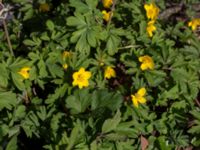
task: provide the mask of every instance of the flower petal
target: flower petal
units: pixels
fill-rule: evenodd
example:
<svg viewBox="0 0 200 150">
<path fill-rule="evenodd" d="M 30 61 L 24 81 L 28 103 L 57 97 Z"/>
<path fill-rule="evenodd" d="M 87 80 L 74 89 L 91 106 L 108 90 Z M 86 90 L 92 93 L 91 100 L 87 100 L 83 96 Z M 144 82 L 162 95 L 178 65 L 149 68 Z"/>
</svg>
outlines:
<svg viewBox="0 0 200 150">
<path fill-rule="evenodd" d="M 139 99 L 138 97 L 138 102 L 142 104 L 146 103 L 146 99 L 144 97 L 140 97 Z"/>
<path fill-rule="evenodd" d="M 144 64 L 141 64 L 140 68 L 142 69 L 140 70 L 144 70 L 148 69 L 148 65 L 146 63 L 142 63 Z"/>
<path fill-rule="evenodd" d="M 146 90 L 143 86 L 143 88 L 140 88 L 137 93 L 140 97 L 142 97 L 146 94 Z"/>
<path fill-rule="evenodd" d="M 132 99 L 133 105 L 138 108 L 138 103 L 137 98 L 133 95 L 131 95 Z"/>
</svg>

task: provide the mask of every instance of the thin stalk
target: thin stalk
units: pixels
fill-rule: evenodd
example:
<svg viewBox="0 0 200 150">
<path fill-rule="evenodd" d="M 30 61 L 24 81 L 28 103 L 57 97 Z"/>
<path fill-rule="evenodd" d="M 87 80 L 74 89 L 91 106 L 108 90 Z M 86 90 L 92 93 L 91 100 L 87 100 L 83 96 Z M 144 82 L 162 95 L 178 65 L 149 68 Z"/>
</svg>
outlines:
<svg viewBox="0 0 200 150">
<path fill-rule="evenodd" d="M 107 27 L 109 27 L 112 19 L 113 13 L 115 9 L 115 7 L 117 0 L 113 0 L 113 4 L 111 8 L 111 14 L 109 18 L 109 20 L 107 24 Z"/>
<path fill-rule="evenodd" d="M 7 21 L 3 20 L 3 25 L 6 37 L 9 49 L 12 56 L 14 57 L 14 53 L 12 47 L 12 46 L 9 35 L 7 27 L 6 22 Z"/>
</svg>

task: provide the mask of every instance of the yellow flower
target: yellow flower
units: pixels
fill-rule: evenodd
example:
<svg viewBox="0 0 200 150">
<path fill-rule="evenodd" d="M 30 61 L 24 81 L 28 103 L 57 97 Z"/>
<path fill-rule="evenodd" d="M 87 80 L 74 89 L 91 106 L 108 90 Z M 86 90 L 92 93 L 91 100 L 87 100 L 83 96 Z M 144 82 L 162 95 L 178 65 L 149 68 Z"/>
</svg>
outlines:
<svg viewBox="0 0 200 150">
<path fill-rule="evenodd" d="M 105 10 L 102 11 L 103 17 L 103 19 L 107 22 L 108 22 L 111 16 L 111 12 L 110 11 L 108 12 Z"/>
<path fill-rule="evenodd" d="M 46 12 L 50 11 L 50 7 L 49 4 L 45 3 L 41 4 L 40 3 L 39 10 L 41 12 Z"/>
<path fill-rule="evenodd" d="M 69 67 L 68 66 L 66 63 L 62 65 L 65 70 Z"/>
<path fill-rule="evenodd" d="M 155 21 L 151 20 L 153 21 L 149 21 L 146 29 L 149 36 L 150 37 L 154 36 L 153 35 L 153 31 L 157 30 L 156 29 L 156 26 L 154 25 Z"/>
<path fill-rule="evenodd" d="M 195 18 L 197 19 L 194 19 L 188 23 L 188 26 L 192 28 L 192 30 L 196 30 L 197 26 L 200 26 L 200 18 Z"/>
<path fill-rule="evenodd" d="M 24 79 L 28 79 L 29 77 L 29 73 L 30 67 L 25 67 L 21 68 L 21 69 L 18 73 L 22 76 L 23 76 Z"/>
<path fill-rule="evenodd" d="M 112 67 L 108 66 L 108 68 L 107 66 L 104 73 L 104 77 L 107 79 L 109 79 L 113 77 L 116 77 L 116 73 L 114 69 Z"/>
<path fill-rule="evenodd" d="M 62 53 L 62 57 L 64 61 L 65 59 L 70 57 L 71 56 L 71 52 L 67 51 L 65 51 Z"/>
<path fill-rule="evenodd" d="M 154 63 L 151 57 L 147 55 L 139 57 L 139 61 L 142 62 L 141 67 L 140 65 L 141 70 L 143 70 L 152 69 L 150 70 L 154 69 Z"/>
<path fill-rule="evenodd" d="M 111 8 L 109 7 L 113 4 L 113 0 L 102 0 L 104 8 Z"/>
<path fill-rule="evenodd" d="M 156 20 L 159 14 L 159 8 L 153 3 L 149 4 L 145 4 L 144 7 L 146 11 L 146 15 L 148 19 L 155 20 Z"/>
<path fill-rule="evenodd" d="M 133 95 L 131 95 L 132 101 L 134 106 L 138 108 L 138 103 L 144 104 L 145 102 L 146 104 L 146 98 L 144 97 L 146 93 L 146 89 L 145 88 L 141 88 L 137 91 L 138 92 Z"/>
<path fill-rule="evenodd" d="M 91 72 L 87 71 L 86 72 L 84 68 L 80 68 L 79 71 L 78 71 L 73 74 L 73 81 L 72 85 L 74 86 L 78 86 L 81 90 L 84 86 L 85 87 L 89 86 L 89 82 L 88 81 L 91 76 Z"/>
</svg>

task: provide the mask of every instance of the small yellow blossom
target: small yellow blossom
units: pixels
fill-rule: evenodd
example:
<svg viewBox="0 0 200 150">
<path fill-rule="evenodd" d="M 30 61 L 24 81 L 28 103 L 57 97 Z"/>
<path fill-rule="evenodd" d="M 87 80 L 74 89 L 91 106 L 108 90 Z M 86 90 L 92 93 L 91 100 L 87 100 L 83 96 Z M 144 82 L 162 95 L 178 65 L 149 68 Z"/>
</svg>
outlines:
<svg viewBox="0 0 200 150">
<path fill-rule="evenodd" d="M 195 18 L 197 19 L 194 19 L 188 23 L 188 26 L 192 28 L 193 31 L 196 30 L 197 27 L 200 26 L 200 18 Z"/>
<path fill-rule="evenodd" d="M 155 20 L 156 20 L 159 14 L 159 8 L 153 3 L 149 4 L 145 4 L 144 7 L 146 11 L 146 15 L 148 19 Z"/>
<path fill-rule="evenodd" d="M 65 59 L 70 57 L 71 56 L 71 52 L 67 51 L 65 51 L 62 53 L 62 57 L 64 61 Z"/>
<path fill-rule="evenodd" d="M 102 0 L 104 8 L 110 8 L 113 3 L 113 0 Z"/>
<path fill-rule="evenodd" d="M 28 79 L 29 77 L 29 73 L 30 67 L 25 67 L 21 68 L 21 69 L 18 73 L 22 76 L 23 76 L 24 79 Z"/>
<path fill-rule="evenodd" d="M 46 12 L 50 11 L 50 7 L 49 4 L 45 3 L 41 4 L 40 3 L 39 10 L 41 12 Z"/>
<path fill-rule="evenodd" d="M 146 104 L 146 98 L 144 97 L 146 93 L 146 89 L 144 88 L 145 87 L 141 88 L 137 91 L 138 92 L 133 95 L 131 95 L 132 101 L 134 106 L 138 108 L 138 103 L 144 104 L 145 102 Z"/>
<path fill-rule="evenodd" d="M 102 11 L 103 17 L 103 19 L 107 22 L 108 22 L 111 16 L 111 12 L 110 11 L 108 12 L 105 10 Z"/>
<path fill-rule="evenodd" d="M 107 66 L 104 73 L 104 77 L 107 79 L 109 79 L 113 77 L 113 78 L 116 77 L 116 73 L 114 69 L 112 67 L 108 66 L 108 68 Z"/>
<path fill-rule="evenodd" d="M 66 63 L 62 65 L 65 70 L 69 67 L 68 66 Z"/>
<path fill-rule="evenodd" d="M 89 85 L 89 81 L 88 81 L 91 76 L 91 72 L 87 71 L 86 72 L 84 68 L 80 68 L 79 71 L 75 72 L 73 75 L 73 83 L 72 84 L 73 86 L 77 86 L 81 89 L 84 87 L 88 87 Z"/>
<path fill-rule="evenodd" d="M 150 37 L 154 36 L 153 35 L 153 31 L 157 30 L 156 29 L 156 26 L 154 25 L 155 21 L 153 20 L 151 21 L 149 21 L 147 25 L 147 28 L 146 29 L 149 36 Z"/>
<path fill-rule="evenodd" d="M 139 61 L 142 63 L 140 67 L 141 69 L 142 70 L 152 69 L 150 70 L 154 69 L 154 63 L 151 57 L 147 55 L 139 57 Z"/>
</svg>

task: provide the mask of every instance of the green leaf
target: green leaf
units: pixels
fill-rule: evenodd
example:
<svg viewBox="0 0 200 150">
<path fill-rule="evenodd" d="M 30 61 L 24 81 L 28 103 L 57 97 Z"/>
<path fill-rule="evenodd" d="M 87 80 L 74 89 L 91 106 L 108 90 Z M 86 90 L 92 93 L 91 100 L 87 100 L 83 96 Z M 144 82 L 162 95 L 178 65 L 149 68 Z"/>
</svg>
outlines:
<svg viewBox="0 0 200 150">
<path fill-rule="evenodd" d="M 29 8 L 25 13 L 24 18 L 23 16 L 23 21 L 25 21 L 32 18 L 34 14 L 34 9 L 33 8 Z M 30 6 L 32 6 L 31 4 Z"/>
<path fill-rule="evenodd" d="M 88 90 L 87 89 L 84 89 L 80 90 L 76 90 L 74 94 L 68 97 L 67 96 L 66 103 L 66 107 L 71 109 L 71 113 L 74 114 L 82 113 L 83 112 L 87 109 L 91 102 L 91 95 L 90 95 Z"/>
<path fill-rule="evenodd" d="M 51 74 L 54 78 L 57 77 L 58 77 L 62 78 L 64 74 L 63 68 L 59 66 L 56 64 L 49 63 L 47 64 L 48 68 L 48 69 Z"/>
<path fill-rule="evenodd" d="M 88 28 L 84 28 L 80 29 L 72 33 L 72 37 L 71 35 L 70 41 L 73 43 L 77 42 L 81 35 L 85 33 L 87 29 Z"/>
<path fill-rule="evenodd" d="M 95 9 L 98 3 L 98 0 L 86 0 L 87 5 L 92 9 Z"/>
<path fill-rule="evenodd" d="M 23 105 L 21 105 L 16 108 L 18 109 L 16 109 L 14 114 L 15 118 L 19 119 L 24 117 L 26 114 L 25 109 L 26 111 L 26 107 Z"/>
<path fill-rule="evenodd" d="M 197 119 L 200 121 L 200 111 L 192 110 L 190 113 Z"/>
<path fill-rule="evenodd" d="M 54 24 L 53 21 L 49 20 L 47 20 L 46 24 L 47 28 L 51 31 L 53 31 L 55 27 L 54 28 Z"/>
<path fill-rule="evenodd" d="M 39 69 L 39 73 L 40 77 L 47 77 L 48 74 L 46 70 L 46 65 L 44 61 L 44 60 L 41 59 L 38 63 L 37 65 Z"/>
<path fill-rule="evenodd" d="M 189 133 L 196 134 L 200 134 L 200 123 L 199 125 L 193 126 L 191 126 L 193 127 L 189 129 L 188 132 Z"/>
<path fill-rule="evenodd" d="M 10 110 L 11 108 L 17 104 L 17 101 L 16 94 L 11 92 L 4 92 L 0 93 L 0 110 L 3 110 L 1 109 L 6 108 Z"/>
<path fill-rule="evenodd" d="M 86 24 L 85 20 L 83 16 L 79 14 L 75 14 L 76 16 L 75 17 L 73 16 L 68 17 L 67 20 L 67 25 L 70 26 L 74 26 L 79 28 L 85 26 Z"/>
<path fill-rule="evenodd" d="M 75 145 L 79 138 L 80 138 L 80 134 L 79 130 L 80 130 L 78 125 L 76 125 L 73 129 L 70 135 L 69 140 L 69 144 L 66 149 L 67 150 L 72 150 L 74 145 Z"/>
<path fill-rule="evenodd" d="M 92 95 L 92 100 L 91 109 L 94 110 L 101 107 L 105 107 L 110 109 L 110 110 L 114 111 L 120 108 L 120 107 L 122 103 L 122 95 L 116 92 L 109 92 L 106 90 L 97 90 L 99 91 L 94 91 Z"/>
<path fill-rule="evenodd" d="M 13 136 L 11 140 L 9 142 L 6 147 L 6 150 L 17 150 L 18 149 L 17 142 L 17 136 Z"/>
<path fill-rule="evenodd" d="M 47 33 L 48 32 L 44 32 L 44 34 L 43 32 L 40 38 L 45 41 L 50 41 L 50 39 Z"/>
<path fill-rule="evenodd" d="M 102 130 L 103 133 L 107 133 L 114 130 L 115 128 L 116 130 L 117 125 L 120 123 L 121 119 L 121 112 L 118 110 L 114 117 L 112 119 L 108 119 L 103 123 Z"/>
<path fill-rule="evenodd" d="M 60 124 L 60 120 L 63 116 L 63 114 L 61 113 L 56 113 L 58 114 L 54 114 L 51 120 L 50 127 L 51 125 L 51 129 L 55 132 L 54 133 L 59 129 Z"/>
<path fill-rule="evenodd" d="M 87 40 L 90 45 L 90 46 L 95 47 L 96 47 L 96 32 L 94 30 L 90 29 L 91 30 L 87 30 Z"/>
<path fill-rule="evenodd" d="M 167 143 L 167 142 L 164 136 L 160 136 L 159 138 L 158 136 L 158 145 L 160 150 L 171 150 L 171 147 L 165 143 Z"/>
<path fill-rule="evenodd" d="M 41 106 L 40 108 L 39 106 L 39 111 L 37 111 L 37 115 L 39 119 L 40 118 L 43 122 L 47 117 L 46 107 L 45 106 Z"/>
<path fill-rule="evenodd" d="M 120 42 L 120 38 L 118 36 L 114 35 L 111 34 L 108 39 L 107 42 L 106 47 L 108 50 L 108 54 L 113 55 L 118 51 L 118 46 Z"/>
<path fill-rule="evenodd" d="M 76 11 L 80 13 L 88 13 L 86 12 L 90 11 L 89 7 L 84 3 L 78 0 L 70 0 L 70 6 L 74 7 L 75 9 L 76 7 Z"/>
<path fill-rule="evenodd" d="M 29 39 L 27 39 L 23 41 L 24 44 L 30 46 L 36 46 L 38 44 L 36 42 Z"/>
<path fill-rule="evenodd" d="M 5 64 L 0 64 L 0 68 L 1 72 L 0 77 L 0 87 L 4 87 L 4 88 L 8 86 L 8 79 L 9 77 L 8 72 L 6 68 Z"/>
<path fill-rule="evenodd" d="M 136 124 L 135 123 L 134 121 L 125 121 L 127 122 L 123 122 L 119 124 L 115 130 L 115 132 L 120 134 L 126 136 L 133 138 L 137 138 L 140 131 L 136 128 L 134 128 L 132 127 Z"/>
<path fill-rule="evenodd" d="M 47 104 L 52 104 L 57 100 L 59 100 L 59 98 L 64 96 L 65 95 L 67 90 L 69 86 L 68 84 L 63 84 L 62 86 L 55 89 L 55 93 L 53 94 L 49 94 L 48 97 L 45 102 Z"/>
<path fill-rule="evenodd" d="M 25 89 L 25 85 L 24 85 L 22 77 L 18 74 L 16 73 L 11 73 L 11 76 L 14 83 L 17 88 L 22 91 Z"/>
</svg>

